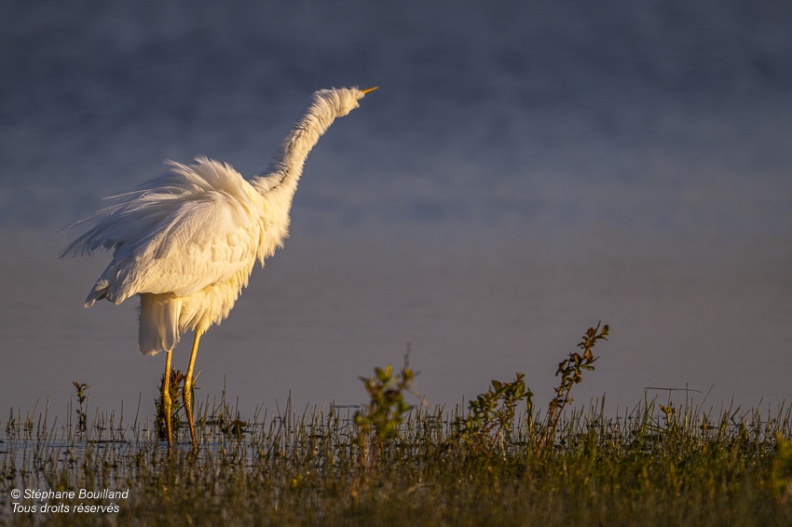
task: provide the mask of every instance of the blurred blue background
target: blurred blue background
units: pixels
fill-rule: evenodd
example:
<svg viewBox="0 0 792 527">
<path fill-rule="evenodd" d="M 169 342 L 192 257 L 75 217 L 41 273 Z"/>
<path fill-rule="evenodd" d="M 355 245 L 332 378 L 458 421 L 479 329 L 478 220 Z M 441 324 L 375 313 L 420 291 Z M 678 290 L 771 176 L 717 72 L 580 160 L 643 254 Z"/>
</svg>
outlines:
<svg viewBox="0 0 792 527">
<path fill-rule="evenodd" d="M 136 406 L 151 410 L 164 360 L 138 356 L 135 301 L 83 310 L 82 301 L 109 258 L 59 262 L 56 253 L 79 233 L 61 228 L 102 206 L 102 197 L 125 191 L 164 171 L 164 159 L 187 162 L 200 153 L 230 163 L 245 175 L 258 174 L 315 89 L 336 86 L 381 86 L 328 132 L 309 158 L 292 210 L 292 239 L 254 277 L 229 319 L 206 334 L 198 358 L 200 398 L 219 396 L 224 385 L 244 410 L 281 404 L 290 394 L 297 405 L 365 402 L 358 377 L 387 362 L 399 366 L 408 342 L 412 344 L 411 366 L 421 371 L 417 388 L 431 404 L 456 404 L 486 390 L 491 378 L 506 380 L 523 370 L 540 406 L 550 399 L 556 365 L 600 318 L 613 328 L 596 368 L 576 390 L 578 404 L 604 395 L 611 411 L 642 402 L 647 387 L 690 388 L 689 396 L 703 405 L 776 405 L 789 398 L 792 355 L 792 3 L 725 0 L 560 2 L 150 1 L 3 2 L 0 6 L 0 341 L 0 401 L 23 410 L 49 398 L 54 411 L 64 411 L 75 379 L 92 386 L 90 403 L 105 409 Z M 173 365 L 185 369 L 189 345 L 182 342 Z M 648 390 L 664 400 L 668 392 Z"/>
</svg>

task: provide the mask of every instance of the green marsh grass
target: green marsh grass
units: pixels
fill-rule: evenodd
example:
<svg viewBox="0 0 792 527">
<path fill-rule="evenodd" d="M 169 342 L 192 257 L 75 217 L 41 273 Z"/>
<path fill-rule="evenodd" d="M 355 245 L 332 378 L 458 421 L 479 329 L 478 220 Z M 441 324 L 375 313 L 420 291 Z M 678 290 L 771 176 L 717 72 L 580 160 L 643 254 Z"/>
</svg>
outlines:
<svg viewBox="0 0 792 527">
<path fill-rule="evenodd" d="M 158 438 L 156 419 L 139 405 L 132 417 L 97 411 L 88 413 L 82 428 L 83 403 L 68 410 L 69 422 L 51 421 L 47 407 L 11 412 L 0 421 L 0 523 L 7 525 L 365 525 L 514 526 L 671 525 L 792 525 L 792 409 L 785 404 L 774 409 L 706 408 L 649 398 L 612 416 L 605 415 L 603 399 L 574 407 L 566 389 L 561 411 L 541 413 L 519 373 L 512 382 L 496 381 L 472 405 L 449 408 L 405 404 L 413 372 L 406 363 L 401 372 L 379 367 L 372 378 L 362 378 L 370 401 L 359 409 L 329 405 L 296 411 L 289 404 L 272 414 L 261 408 L 244 417 L 223 399 L 199 402 L 195 411 L 201 449 L 196 456 L 185 441 L 170 452 Z M 13 489 L 50 491 L 109 490 L 123 493 L 114 497 L 91 499 L 49 498 L 42 500 L 11 497 Z M 79 505 L 101 507 L 110 512 L 77 512 Z M 42 506 L 68 508 L 69 512 L 41 512 Z M 37 512 L 13 512 L 15 502 L 18 509 L 37 507 Z"/>
</svg>

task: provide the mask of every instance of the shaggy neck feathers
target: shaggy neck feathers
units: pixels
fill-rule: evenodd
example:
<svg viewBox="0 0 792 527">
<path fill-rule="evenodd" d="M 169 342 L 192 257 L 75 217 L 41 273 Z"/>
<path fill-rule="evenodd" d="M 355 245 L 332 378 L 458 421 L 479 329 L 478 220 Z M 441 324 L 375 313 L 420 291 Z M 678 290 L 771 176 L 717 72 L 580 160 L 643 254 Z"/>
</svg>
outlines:
<svg viewBox="0 0 792 527">
<path fill-rule="evenodd" d="M 263 194 L 278 190 L 285 190 L 290 193 L 295 192 L 299 179 L 302 175 L 304 164 L 308 155 L 319 139 L 327 130 L 339 115 L 339 111 L 342 105 L 342 100 L 338 90 L 322 90 L 314 94 L 314 99 L 285 138 L 263 175 L 254 177 L 250 183 Z"/>
</svg>

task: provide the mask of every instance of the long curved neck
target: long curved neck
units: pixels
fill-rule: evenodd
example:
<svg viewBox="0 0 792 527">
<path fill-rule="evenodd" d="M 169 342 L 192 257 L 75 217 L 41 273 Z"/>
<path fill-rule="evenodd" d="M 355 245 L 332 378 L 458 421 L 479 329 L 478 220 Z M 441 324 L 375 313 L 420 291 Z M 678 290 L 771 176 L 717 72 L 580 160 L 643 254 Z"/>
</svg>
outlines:
<svg viewBox="0 0 792 527">
<path fill-rule="evenodd" d="M 313 101 L 303 113 L 293 128 L 284 139 L 279 149 L 273 157 L 267 169 L 260 175 L 252 178 L 251 183 L 265 193 L 277 190 L 293 193 L 301 176 L 306 158 L 319 139 L 331 125 L 337 116 L 334 99 L 317 93 Z"/>
</svg>

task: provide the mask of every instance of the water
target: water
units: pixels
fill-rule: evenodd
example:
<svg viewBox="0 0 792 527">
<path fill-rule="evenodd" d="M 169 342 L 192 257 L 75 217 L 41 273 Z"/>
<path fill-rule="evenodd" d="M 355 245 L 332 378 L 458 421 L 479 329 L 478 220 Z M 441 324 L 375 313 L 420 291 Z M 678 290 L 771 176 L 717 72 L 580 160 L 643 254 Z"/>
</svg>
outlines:
<svg viewBox="0 0 792 527">
<path fill-rule="evenodd" d="M 97 5 L 90 2 L 5 2 L 0 9 L 0 238 L 6 248 L 0 258 L 0 402 L 19 409 L 50 400 L 54 412 L 64 412 L 74 379 L 91 385 L 89 403 L 105 409 L 151 405 L 164 361 L 137 355 L 135 302 L 82 309 L 81 302 L 108 259 L 58 262 L 54 255 L 77 234 L 58 229 L 100 207 L 102 196 L 122 192 L 163 170 L 162 160 L 188 161 L 199 153 L 231 163 L 244 174 L 258 173 L 315 88 L 348 85 L 382 87 L 364 100 L 361 108 L 335 124 L 309 158 L 292 213 L 292 239 L 252 280 L 230 318 L 205 336 L 198 359 L 200 397 L 227 391 L 244 408 L 282 405 L 290 393 L 296 404 L 361 403 L 365 396 L 357 378 L 378 365 L 399 364 L 409 341 L 421 391 L 431 403 L 455 404 L 485 390 L 491 378 L 508 379 L 521 370 L 540 401 L 550 399 L 556 365 L 573 348 L 583 330 L 601 319 L 613 326 L 597 369 L 576 389 L 579 402 L 605 394 L 610 408 L 642 401 L 646 387 L 690 387 L 692 397 L 707 404 L 774 405 L 790 396 L 792 317 L 792 184 L 791 7 L 785 3 L 711 2 L 598 3 L 404 2 L 387 6 L 357 2 L 305 2 L 287 4 L 184 2 Z M 175 355 L 175 366 L 185 369 L 189 335 Z"/>
</svg>

